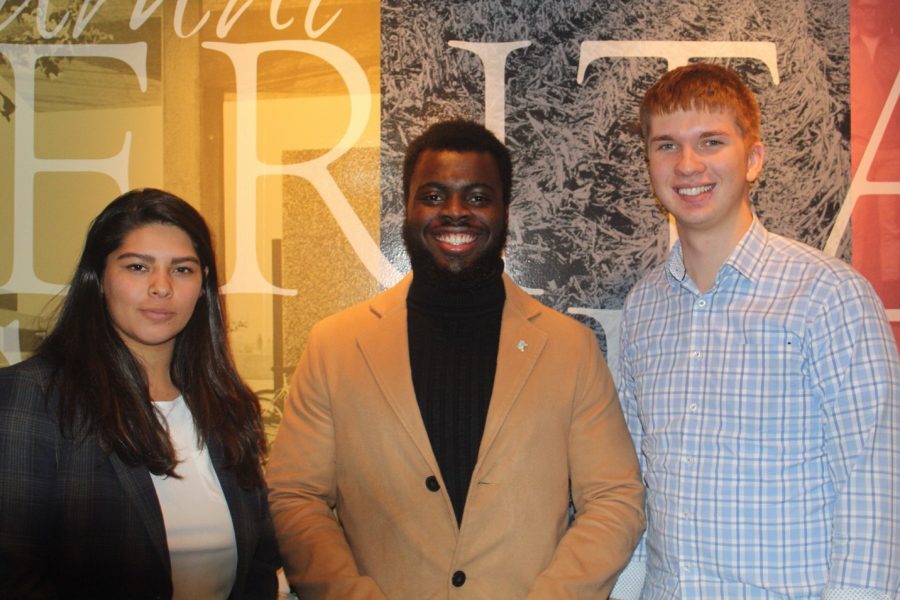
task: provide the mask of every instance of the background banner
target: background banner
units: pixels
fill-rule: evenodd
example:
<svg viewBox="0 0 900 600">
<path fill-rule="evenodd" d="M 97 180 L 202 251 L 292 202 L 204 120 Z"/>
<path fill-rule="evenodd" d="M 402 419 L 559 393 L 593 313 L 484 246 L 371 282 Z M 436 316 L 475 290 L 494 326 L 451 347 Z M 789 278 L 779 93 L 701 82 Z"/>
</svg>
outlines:
<svg viewBox="0 0 900 600">
<path fill-rule="evenodd" d="M 35 349 L 71 274 L 90 220 L 119 193 L 133 187 L 162 186 L 199 207 L 214 232 L 229 312 L 231 337 L 240 371 L 264 400 L 270 434 L 278 427 L 283 390 L 314 322 L 397 281 L 409 269 L 399 236 L 403 212 L 400 174 L 403 151 L 410 140 L 438 118 L 467 117 L 484 123 L 508 143 L 516 172 L 506 270 L 542 301 L 592 325 L 612 364 L 616 361 L 619 312 L 629 287 L 665 257 L 675 235 L 650 192 L 635 115 L 642 92 L 664 71 L 693 60 L 712 60 L 738 68 L 760 98 L 768 160 L 752 201 L 765 226 L 852 261 L 874 283 L 900 332 L 900 203 L 897 19 L 891 2 L 876 0 L 742 1 L 725 4 L 711 0 L 554 1 L 276 0 L 23 0 L 0 4 L 0 366 L 24 359 Z"/>
</svg>

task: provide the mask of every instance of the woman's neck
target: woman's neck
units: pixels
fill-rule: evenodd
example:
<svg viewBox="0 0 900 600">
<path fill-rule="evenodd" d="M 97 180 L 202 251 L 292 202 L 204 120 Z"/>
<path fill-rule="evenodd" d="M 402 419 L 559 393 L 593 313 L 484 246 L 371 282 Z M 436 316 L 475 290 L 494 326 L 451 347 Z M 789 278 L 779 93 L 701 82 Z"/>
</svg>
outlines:
<svg viewBox="0 0 900 600">
<path fill-rule="evenodd" d="M 144 347 L 139 349 L 129 348 L 145 372 L 149 390 L 150 400 L 155 401 L 172 401 L 180 395 L 180 391 L 171 380 L 171 366 L 174 344 L 166 344 L 150 348 Z"/>
</svg>

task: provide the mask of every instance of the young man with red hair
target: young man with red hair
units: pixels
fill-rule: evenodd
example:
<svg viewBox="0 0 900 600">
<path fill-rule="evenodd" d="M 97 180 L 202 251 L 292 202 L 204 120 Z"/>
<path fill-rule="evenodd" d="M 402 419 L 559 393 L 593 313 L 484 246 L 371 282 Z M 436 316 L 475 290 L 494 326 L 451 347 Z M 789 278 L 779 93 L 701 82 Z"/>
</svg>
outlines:
<svg viewBox="0 0 900 600">
<path fill-rule="evenodd" d="M 759 110 L 752 92 L 734 71 L 710 64 L 693 64 L 670 71 L 648 90 L 639 109 L 651 183 L 658 201 L 675 220 L 679 238 L 666 263 L 646 276 L 629 294 L 624 305 L 619 393 L 643 470 L 647 491 L 648 530 L 612 595 L 618 599 L 800 598 L 888 600 L 897 597 L 900 569 L 900 363 L 882 305 L 869 284 L 845 262 L 768 231 L 751 211 L 750 188 L 761 172 L 766 152 L 759 134 Z"/>
</svg>

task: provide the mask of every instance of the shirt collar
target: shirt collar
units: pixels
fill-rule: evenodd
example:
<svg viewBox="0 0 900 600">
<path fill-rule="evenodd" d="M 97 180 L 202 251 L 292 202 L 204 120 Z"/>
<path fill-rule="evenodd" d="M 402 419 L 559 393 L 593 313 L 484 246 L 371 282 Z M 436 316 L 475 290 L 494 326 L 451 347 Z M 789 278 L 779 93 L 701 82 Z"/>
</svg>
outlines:
<svg viewBox="0 0 900 600">
<path fill-rule="evenodd" d="M 717 279 L 726 268 L 732 269 L 747 279 L 752 281 L 756 279 L 759 271 L 763 265 L 765 250 L 768 244 L 768 232 L 754 214 L 751 225 L 720 269 Z M 673 247 L 666 263 L 666 270 L 670 276 L 679 282 L 684 282 L 686 275 L 682 247 L 679 239 Z"/>
</svg>

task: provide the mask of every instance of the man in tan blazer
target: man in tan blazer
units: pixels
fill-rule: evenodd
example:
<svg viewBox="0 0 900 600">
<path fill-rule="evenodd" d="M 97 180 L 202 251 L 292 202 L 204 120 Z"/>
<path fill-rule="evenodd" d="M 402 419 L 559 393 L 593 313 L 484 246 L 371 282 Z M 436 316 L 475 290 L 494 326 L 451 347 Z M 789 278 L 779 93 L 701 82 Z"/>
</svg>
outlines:
<svg viewBox="0 0 900 600">
<path fill-rule="evenodd" d="M 634 452 L 610 376 L 591 330 L 532 299 L 503 273 L 502 252 L 506 239 L 512 170 L 508 150 L 482 126 L 463 120 L 435 124 L 409 146 L 404 165 L 404 190 L 407 202 L 403 234 L 414 272 L 390 290 L 316 324 L 293 378 L 289 399 L 268 470 L 271 508 L 288 579 L 303 600 L 394 599 L 605 599 L 643 531 L 643 491 Z M 576 513 L 570 524 L 570 496 Z"/>
</svg>

